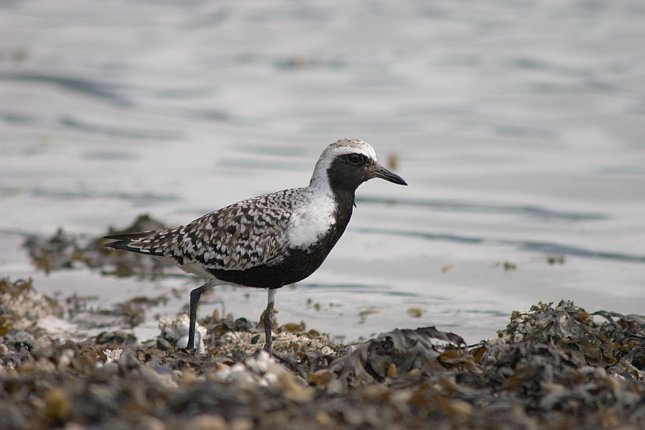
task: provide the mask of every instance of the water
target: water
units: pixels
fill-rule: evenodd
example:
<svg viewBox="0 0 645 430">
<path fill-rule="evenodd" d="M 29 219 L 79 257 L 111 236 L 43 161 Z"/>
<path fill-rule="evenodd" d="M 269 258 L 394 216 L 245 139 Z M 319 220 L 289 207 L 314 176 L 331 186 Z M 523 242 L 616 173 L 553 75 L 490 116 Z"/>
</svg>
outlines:
<svg viewBox="0 0 645 430">
<path fill-rule="evenodd" d="M 58 227 L 92 236 L 128 224 L 142 211 L 176 225 L 243 198 L 307 183 L 314 164 L 324 146 L 341 137 L 360 137 L 372 143 L 381 159 L 398 158 L 398 172 L 411 184 L 406 188 L 375 180 L 359 188 L 358 207 L 345 235 L 320 270 L 293 288 L 284 288 L 278 295 L 279 321 L 305 321 L 309 326 L 351 339 L 395 328 L 431 325 L 458 332 L 471 341 L 494 336 L 514 309 L 523 310 L 538 301 L 572 300 L 590 310 L 603 308 L 628 313 L 645 312 L 645 50 L 645 5 L 637 1 L 348 2 L 186 2 L 67 1 L 63 2 L 0 1 L 0 275 L 35 277 L 37 288 L 47 293 L 95 295 L 104 303 L 126 300 L 140 293 L 159 294 L 179 287 L 185 294 L 153 312 L 137 333 L 143 337 L 155 335 L 154 316 L 175 315 L 186 303 L 194 281 L 187 277 L 147 282 L 114 279 L 82 269 L 46 275 L 35 273 L 20 245 L 24 234 L 51 235 Z M 204 316 L 223 301 L 226 311 L 256 320 L 265 304 L 264 291 L 220 288 L 199 311 Z M 565 264 L 547 264 L 548 257 L 565 255 Z M 424 311 L 419 319 L 406 313 L 411 306 Z"/>
</svg>

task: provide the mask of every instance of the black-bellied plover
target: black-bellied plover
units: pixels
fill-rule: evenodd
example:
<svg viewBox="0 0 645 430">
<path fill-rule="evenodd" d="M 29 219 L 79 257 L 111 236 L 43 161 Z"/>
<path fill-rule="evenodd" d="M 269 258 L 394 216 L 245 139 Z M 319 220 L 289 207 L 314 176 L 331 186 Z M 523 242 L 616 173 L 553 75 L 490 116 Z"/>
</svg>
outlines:
<svg viewBox="0 0 645 430">
<path fill-rule="evenodd" d="M 151 255 L 172 262 L 185 271 L 209 279 L 207 283 L 191 291 L 188 349 L 195 348 L 195 330 L 197 306 L 201 295 L 219 283 L 268 289 L 268 302 L 262 319 L 265 332 L 265 350 L 271 351 L 271 320 L 277 289 L 308 277 L 320 266 L 343 233 L 350 219 L 355 203 L 355 191 L 360 184 L 372 178 L 381 178 L 397 184 L 408 185 L 402 178 L 378 164 L 374 148 L 360 139 L 342 139 L 328 146 L 322 153 L 316 164 L 309 185 L 301 188 L 288 189 L 245 200 L 207 214 L 185 225 L 163 230 L 107 236 L 111 241 L 105 245 L 111 248 Z"/>
</svg>

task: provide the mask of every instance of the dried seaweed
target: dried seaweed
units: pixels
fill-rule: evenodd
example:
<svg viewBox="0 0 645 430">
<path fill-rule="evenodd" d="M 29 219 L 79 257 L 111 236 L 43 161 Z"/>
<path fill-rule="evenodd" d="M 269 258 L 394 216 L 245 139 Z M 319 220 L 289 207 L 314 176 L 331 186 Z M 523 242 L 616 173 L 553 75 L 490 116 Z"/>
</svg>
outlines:
<svg viewBox="0 0 645 430">
<path fill-rule="evenodd" d="M 114 251 L 105 249 L 102 236 L 88 240 L 84 236 L 67 233 L 61 228 L 51 238 L 29 237 L 24 244 L 35 267 L 47 273 L 52 271 L 70 269 L 77 267 L 86 267 L 92 269 L 101 269 L 104 273 L 121 277 L 134 276 L 147 279 L 154 279 L 163 274 L 165 265 L 158 260 L 132 253 L 121 251 Z M 143 213 L 131 225 L 122 230 L 109 229 L 106 234 L 117 234 L 151 230 L 164 228 L 164 224 Z"/>
<path fill-rule="evenodd" d="M 264 332 L 245 318 L 219 318 L 218 313 L 199 321 L 199 332 L 204 354 L 192 355 L 177 347 L 186 333 L 185 316 L 160 321 L 160 337 L 140 344 L 128 331 L 107 331 L 79 343 L 50 335 L 40 324 L 47 318 L 67 318 L 78 323 L 87 314 L 96 326 L 101 325 L 100 311 L 132 328 L 149 305 L 166 298 L 135 298 L 106 310 L 88 310 L 87 298 L 69 297 L 63 304 L 37 293 L 30 281 L 0 280 L 0 412 L 2 429 L 78 428 L 223 429 L 318 429 L 413 428 L 532 429 L 645 428 L 645 317 L 601 310 L 590 313 L 568 301 L 535 304 L 526 312 L 514 312 L 507 327 L 498 332 L 498 337 L 467 348 L 459 335 L 427 326 L 413 330 L 393 330 L 361 344 L 340 345 L 299 323 L 276 327 L 273 358 L 260 351 Z M 88 240 L 59 231 L 49 239 L 30 239 L 25 243 L 37 268 L 47 271 L 83 266 L 118 276 L 156 277 L 163 274 L 161 263 L 149 258 L 103 249 L 100 239 Z M 123 232 L 147 230 L 162 226 L 144 215 Z M 548 264 L 562 264 L 565 260 L 551 259 Z"/>
<path fill-rule="evenodd" d="M 200 321 L 204 326 L 205 354 L 193 355 L 173 346 L 181 330 L 171 335 L 172 320 L 165 322 L 159 340 L 141 344 L 125 332 L 107 332 L 80 342 L 53 337 L 38 326 L 42 312 L 9 315 L 15 321 L 0 337 L 0 411 L 3 429 L 75 428 L 112 429 L 118 428 L 189 429 L 318 429 L 413 428 L 532 429 L 645 428 L 645 317 L 604 311 L 590 313 L 565 300 L 557 305 L 540 303 L 524 313 L 515 313 L 498 338 L 467 349 L 459 336 L 428 327 L 411 330 L 394 330 L 358 345 L 337 345 L 315 332 L 292 324 L 278 329 L 274 343 L 276 358 L 259 351 L 261 330 L 244 319 L 210 317 Z M 0 308 L 6 311 L 19 299 L 23 307 L 42 306 L 61 317 L 63 305 L 37 294 L 30 283 L 5 280 L 0 281 Z"/>
</svg>

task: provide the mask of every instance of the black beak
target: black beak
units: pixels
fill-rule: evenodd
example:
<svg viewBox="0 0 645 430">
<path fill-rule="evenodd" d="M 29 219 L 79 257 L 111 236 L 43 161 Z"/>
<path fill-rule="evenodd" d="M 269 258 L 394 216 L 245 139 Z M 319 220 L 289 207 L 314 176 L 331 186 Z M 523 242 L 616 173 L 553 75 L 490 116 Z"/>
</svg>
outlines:
<svg viewBox="0 0 645 430">
<path fill-rule="evenodd" d="M 378 177 L 390 182 L 401 185 L 408 185 L 405 180 L 398 175 L 388 170 L 382 166 L 378 165 L 374 172 L 374 177 Z"/>
</svg>

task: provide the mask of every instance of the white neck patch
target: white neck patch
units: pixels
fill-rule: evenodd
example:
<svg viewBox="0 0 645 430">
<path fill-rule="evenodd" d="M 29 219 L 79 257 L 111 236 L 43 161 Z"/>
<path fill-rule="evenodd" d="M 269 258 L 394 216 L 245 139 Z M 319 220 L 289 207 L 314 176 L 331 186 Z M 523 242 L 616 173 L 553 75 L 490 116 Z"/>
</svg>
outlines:
<svg viewBox="0 0 645 430">
<path fill-rule="evenodd" d="M 310 189 L 310 193 L 309 197 L 303 205 L 295 210 L 290 219 L 287 231 L 287 240 L 290 248 L 307 249 L 317 243 L 320 239 L 336 222 L 335 218 L 336 204 L 332 193 L 320 193 L 318 189 Z"/>
</svg>

